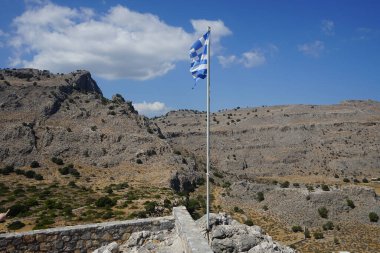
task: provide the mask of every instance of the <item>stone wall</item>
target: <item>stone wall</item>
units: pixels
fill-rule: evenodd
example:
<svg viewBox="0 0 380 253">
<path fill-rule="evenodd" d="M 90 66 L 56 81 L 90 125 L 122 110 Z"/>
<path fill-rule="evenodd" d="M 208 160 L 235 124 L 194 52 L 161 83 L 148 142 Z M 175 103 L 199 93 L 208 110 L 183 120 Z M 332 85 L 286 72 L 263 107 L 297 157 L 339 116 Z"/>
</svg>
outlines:
<svg viewBox="0 0 380 253">
<path fill-rule="evenodd" d="M 152 218 L 136 220 L 121 221 L 93 224 L 73 226 L 40 230 L 18 233 L 0 234 L 0 252 L 18 253 L 25 252 L 73 252 L 77 253 L 86 252 L 91 252 L 95 249 L 108 244 L 114 241 L 119 242 L 126 241 L 132 233 L 145 230 L 154 231 L 173 229 L 175 225 L 174 217 L 160 217 L 158 218 Z"/>
<path fill-rule="evenodd" d="M 182 206 L 178 207 L 173 207 L 173 214 L 175 221 L 175 226 L 177 233 L 181 239 L 183 246 L 184 251 L 187 253 L 211 253 L 213 252 L 208 244 L 207 240 L 203 238 L 203 237 L 199 228 L 188 212 L 185 207 Z"/>
</svg>

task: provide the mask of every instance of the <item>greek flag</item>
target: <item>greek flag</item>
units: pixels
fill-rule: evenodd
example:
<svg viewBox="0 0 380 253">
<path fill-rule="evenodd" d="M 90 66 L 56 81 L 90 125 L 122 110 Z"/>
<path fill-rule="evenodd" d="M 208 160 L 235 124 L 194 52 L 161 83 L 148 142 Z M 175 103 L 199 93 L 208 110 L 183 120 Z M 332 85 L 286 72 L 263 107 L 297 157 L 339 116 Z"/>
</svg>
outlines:
<svg viewBox="0 0 380 253">
<path fill-rule="evenodd" d="M 198 39 L 191 47 L 189 53 L 191 61 L 191 64 L 190 71 L 192 75 L 196 82 L 200 79 L 204 79 L 207 75 L 207 68 L 208 50 L 210 31 L 208 31 L 208 32 Z"/>
</svg>

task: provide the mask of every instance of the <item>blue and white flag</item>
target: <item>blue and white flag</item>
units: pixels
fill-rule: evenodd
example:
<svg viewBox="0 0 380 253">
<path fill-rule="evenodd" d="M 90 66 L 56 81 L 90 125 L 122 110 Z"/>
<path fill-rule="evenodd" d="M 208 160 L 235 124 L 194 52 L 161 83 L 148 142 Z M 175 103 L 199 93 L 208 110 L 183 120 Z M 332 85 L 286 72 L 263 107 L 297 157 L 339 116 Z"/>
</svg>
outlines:
<svg viewBox="0 0 380 253">
<path fill-rule="evenodd" d="M 191 65 L 190 70 L 196 82 L 200 79 L 204 79 L 207 75 L 207 67 L 208 51 L 209 41 L 210 31 L 209 31 L 201 37 L 194 43 L 190 49 L 189 53 L 191 61 Z"/>
</svg>

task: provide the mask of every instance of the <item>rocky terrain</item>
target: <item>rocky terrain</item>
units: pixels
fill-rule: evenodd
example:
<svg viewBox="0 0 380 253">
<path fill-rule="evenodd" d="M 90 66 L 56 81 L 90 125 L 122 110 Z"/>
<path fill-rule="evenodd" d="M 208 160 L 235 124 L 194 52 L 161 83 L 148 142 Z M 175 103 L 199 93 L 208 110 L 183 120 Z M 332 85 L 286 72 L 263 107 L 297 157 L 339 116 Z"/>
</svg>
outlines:
<svg viewBox="0 0 380 253">
<path fill-rule="evenodd" d="M 117 219 L 125 219 L 168 214 L 175 205 L 184 204 L 195 219 L 204 214 L 205 134 L 206 118 L 204 112 L 189 110 L 173 111 L 164 116 L 152 119 L 139 115 L 130 102 L 117 93 L 110 99 L 105 98 L 89 72 L 81 70 L 66 74 L 32 69 L 0 69 L 0 212 L 12 209 L 8 222 L 0 224 L 0 231 L 40 228 Z M 212 210 L 229 212 L 241 222 L 254 223 L 264 228 L 274 239 L 305 252 L 329 249 L 348 249 L 364 252 L 380 251 L 380 242 L 377 235 L 380 231 L 379 222 L 369 218 L 370 214 L 380 215 L 380 184 L 377 180 L 380 176 L 380 103 L 375 101 L 345 101 L 336 105 L 291 105 L 223 110 L 211 114 L 211 156 Z M 361 234 L 355 238 L 347 232 L 354 227 Z M 304 240 L 305 227 L 313 238 Z"/>
<path fill-rule="evenodd" d="M 67 74 L 53 74 L 48 71 L 29 69 L 22 69 L 12 70 L 6 69 L 0 71 L 0 126 L 1 130 L 0 135 L 0 166 L 12 165 L 17 167 L 30 165 L 32 161 L 38 161 L 41 167 L 49 167 L 55 165 L 50 161 L 54 156 L 79 166 L 90 168 L 95 168 L 142 167 L 155 167 L 151 172 L 160 172 L 161 185 L 167 185 L 168 178 L 173 174 L 174 182 L 182 178 L 176 174 L 179 170 L 194 171 L 191 160 L 186 165 L 182 161 L 182 157 L 175 156 L 171 147 L 164 139 L 159 128 L 145 117 L 138 115 L 130 101 L 125 101 L 121 95 L 115 94 L 110 101 L 105 98 L 88 71 L 79 71 Z M 46 177 L 57 177 L 50 171 L 42 174 Z M 186 178 L 196 179 L 195 175 Z M 176 186 L 182 188 L 181 182 Z"/>
<path fill-rule="evenodd" d="M 211 152 L 213 165 L 221 172 L 237 178 L 276 177 L 297 176 L 310 178 L 327 177 L 334 178 L 334 176 L 354 178 L 368 178 L 380 176 L 380 103 L 373 101 L 346 101 L 336 105 L 295 105 L 225 110 L 211 114 Z M 205 113 L 188 110 L 170 112 L 166 115 L 154 120 L 174 146 L 202 156 L 205 152 Z"/>
<path fill-rule="evenodd" d="M 296 253 L 293 249 L 282 245 L 274 240 L 269 236 L 258 226 L 248 226 L 240 223 L 224 213 L 215 214 L 211 212 L 210 217 L 210 230 L 209 235 L 211 249 L 216 253 L 223 253 L 227 252 L 232 253 Z M 171 230 L 165 230 L 157 232 L 143 231 L 132 233 L 128 240 L 119 244 L 117 242 L 113 242 L 94 251 L 94 253 L 105 253 L 109 252 L 116 253 L 134 253 L 143 252 L 172 253 L 183 252 L 183 248 L 182 243 L 177 233 Z M 206 215 L 195 222 L 197 226 L 205 237 L 208 241 L 206 229 Z"/>
<path fill-rule="evenodd" d="M 374 252 L 380 250 L 380 242 L 376 236 L 380 231 L 379 223 L 369 220 L 369 213 L 380 214 L 380 184 L 377 180 L 380 176 L 380 103 L 375 101 L 345 101 L 336 105 L 293 105 L 251 108 L 238 108 L 216 112 L 211 114 L 211 179 L 214 199 L 212 207 L 216 210 L 226 210 L 242 221 L 253 219 L 255 223 L 263 227 L 276 239 L 293 245 L 303 252 L 315 252 L 315 250 L 351 250 L 363 252 Z M 172 111 L 154 120 L 171 145 L 183 154 L 189 153 L 203 158 L 205 153 L 205 140 L 206 116 L 204 112 L 189 110 Z M 304 231 L 305 226 L 314 240 L 305 240 L 294 231 Z M 346 230 L 350 230 L 354 225 L 360 237 L 348 236 Z"/>
</svg>

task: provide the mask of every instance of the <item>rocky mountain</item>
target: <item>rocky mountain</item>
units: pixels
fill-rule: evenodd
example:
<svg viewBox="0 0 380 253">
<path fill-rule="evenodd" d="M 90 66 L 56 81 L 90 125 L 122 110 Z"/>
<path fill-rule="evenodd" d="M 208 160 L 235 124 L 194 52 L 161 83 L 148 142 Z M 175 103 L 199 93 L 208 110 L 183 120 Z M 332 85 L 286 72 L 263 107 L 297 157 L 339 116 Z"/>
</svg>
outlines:
<svg viewBox="0 0 380 253">
<path fill-rule="evenodd" d="M 337 105 L 294 105 L 251 108 L 239 108 L 212 113 L 211 130 L 211 158 L 213 166 L 219 172 L 237 179 L 271 178 L 295 176 L 313 179 L 341 177 L 358 178 L 380 177 L 380 103 L 373 101 L 345 101 Z M 170 112 L 154 121 L 163 130 L 164 134 L 173 146 L 201 156 L 205 155 L 205 133 L 206 115 L 202 112 L 185 110 Z"/>
<path fill-rule="evenodd" d="M 290 244 L 303 252 L 328 252 L 345 249 L 349 251 L 368 252 L 379 252 L 380 242 L 376 235 L 380 233 L 379 223 L 368 216 L 378 216 L 380 212 L 380 185 L 377 179 L 380 177 L 380 103 L 375 101 L 345 101 L 336 105 L 292 105 L 251 108 L 238 108 L 216 112 L 211 114 L 211 188 L 215 199 L 211 208 L 218 210 L 227 210 L 244 221 L 252 220 L 270 233 L 277 240 Z M 183 154 L 189 153 L 204 159 L 206 152 L 206 116 L 204 112 L 189 110 L 171 111 L 164 116 L 153 119 L 171 145 Z M 306 231 L 314 240 L 300 238 L 295 231 Z M 353 228 L 358 236 L 352 236 Z"/>
<path fill-rule="evenodd" d="M 129 172 L 147 168 L 152 176 L 162 175 L 152 179 L 151 183 L 158 182 L 163 185 L 169 186 L 170 178 L 174 187 L 181 191 L 185 179 L 187 185 L 191 186 L 198 176 L 194 170 L 194 162 L 190 160 L 184 164 L 182 156 L 174 154 L 171 147 L 164 138 L 157 126 L 147 118 L 139 115 L 130 101 L 125 101 L 121 95 L 115 94 L 110 100 L 102 96 L 102 92 L 88 71 L 78 70 L 68 74 L 53 74 L 46 70 L 26 69 L 1 69 L 0 74 L 0 141 L 0 166 L 12 165 L 16 167 L 29 166 L 33 161 L 37 161 L 43 167 L 50 167 L 56 165 L 51 161 L 53 157 L 89 169 L 95 169 L 92 174 L 101 169 L 113 168 L 116 176 L 118 171 L 129 170 Z M 54 179 L 54 173 L 46 173 L 45 178 L 50 176 Z M 186 177 L 182 175 L 188 173 Z"/>
</svg>

